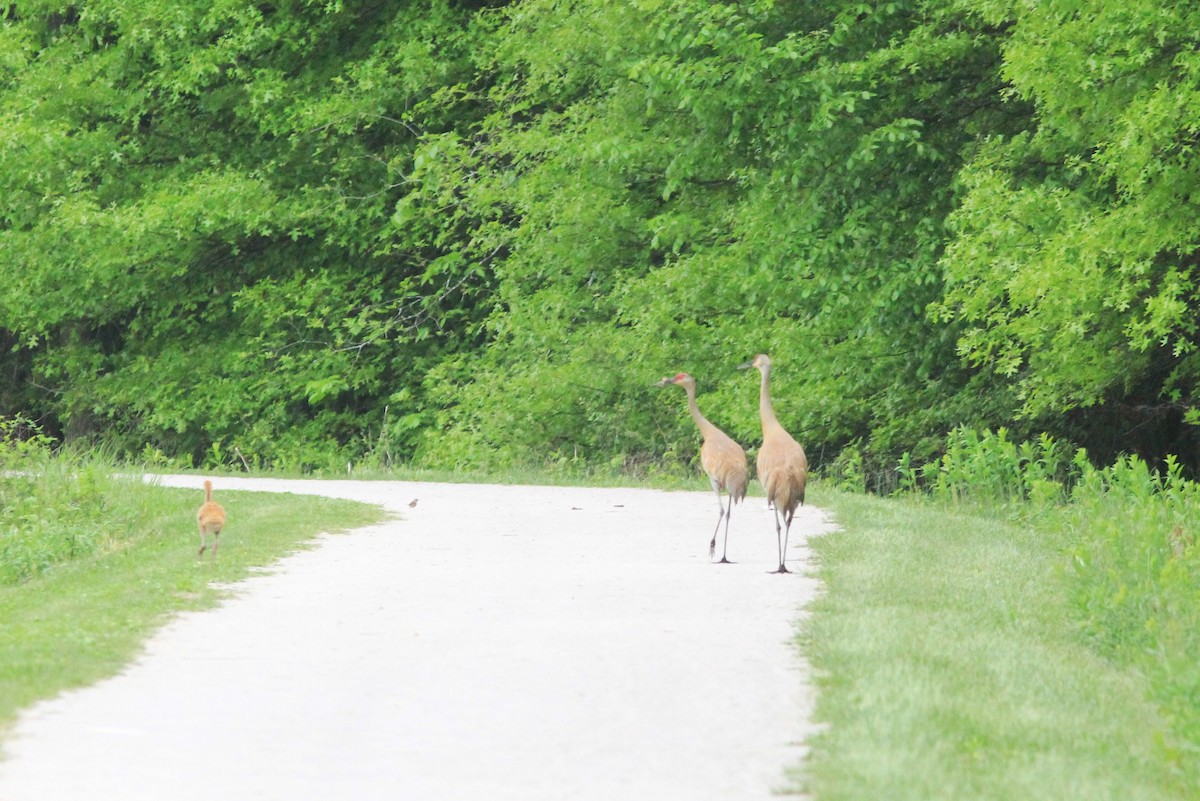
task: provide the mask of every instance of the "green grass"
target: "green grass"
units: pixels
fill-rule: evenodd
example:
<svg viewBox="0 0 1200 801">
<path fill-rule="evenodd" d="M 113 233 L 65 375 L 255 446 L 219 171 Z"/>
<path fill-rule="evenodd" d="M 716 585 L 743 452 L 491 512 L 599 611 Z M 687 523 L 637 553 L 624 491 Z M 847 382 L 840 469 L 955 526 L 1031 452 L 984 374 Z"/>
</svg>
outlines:
<svg viewBox="0 0 1200 801">
<path fill-rule="evenodd" d="M 1071 610 L 1065 538 L 987 517 L 949 511 L 947 505 L 918 500 L 886 500 L 819 488 L 813 503 L 833 509 L 843 530 L 812 541 L 825 591 L 811 609 L 802 645 L 817 674 L 817 720 L 827 727 L 813 740 L 811 757 L 795 778 L 820 801 L 970 799 L 1173 800 L 1189 796 L 1166 754 L 1169 725 L 1153 702 L 1144 673 L 1106 659 L 1088 645 Z"/>
<path fill-rule="evenodd" d="M 223 594 L 211 584 L 235 581 L 293 551 L 323 532 L 334 532 L 379 521 L 385 514 L 380 508 L 352 502 L 308 496 L 224 491 L 217 496 L 230 516 L 215 563 L 197 559 L 198 539 L 194 515 L 203 497 L 198 491 L 145 486 L 139 480 L 104 480 L 106 507 L 91 520 L 98 546 L 88 556 L 41 566 L 33 578 L 0 586 L 0 731 L 14 720 L 20 709 L 67 689 L 87 685 L 116 673 L 136 655 L 148 637 L 176 612 L 213 606 Z"/>
</svg>

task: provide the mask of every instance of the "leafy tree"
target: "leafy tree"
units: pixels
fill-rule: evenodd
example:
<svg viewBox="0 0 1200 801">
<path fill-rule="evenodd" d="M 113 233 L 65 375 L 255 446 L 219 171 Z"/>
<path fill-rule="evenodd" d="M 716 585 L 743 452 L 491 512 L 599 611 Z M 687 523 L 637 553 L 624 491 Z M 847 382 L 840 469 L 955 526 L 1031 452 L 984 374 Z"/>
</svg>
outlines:
<svg viewBox="0 0 1200 801">
<path fill-rule="evenodd" d="M 0 325 L 17 346 L 6 358 L 12 371 L 31 376 L 26 394 L 10 400 L 64 426 L 68 436 L 101 434 L 135 451 L 147 441 L 200 459 L 216 443 L 270 463 L 302 449 L 326 454 L 382 425 L 385 406 L 394 405 L 390 433 L 398 449 L 411 439 L 425 365 L 476 341 L 477 300 L 488 292 L 487 265 L 464 263 L 452 241 L 424 241 L 392 220 L 419 136 L 460 124 L 430 98 L 471 75 L 474 12 L 439 0 L 402 5 L 350 2 L 290 2 L 271 6 L 153 0 L 10 4 L 0 38 L 0 244 L 10 278 L 0 295 Z M 469 103 L 450 110 L 470 115 Z"/>
<path fill-rule="evenodd" d="M 962 355 L 1015 386 L 1024 416 L 1075 420 L 1074 431 L 1081 439 L 1101 439 L 1100 453 L 1134 448 L 1158 455 L 1171 450 L 1192 451 L 1193 429 L 1180 427 L 1180 421 L 1200 422 L 1194 397 L 1200 370 L 1197 354 L 1197 245 L 1200 229 L 1195 202 L 1200 173 L 1194 151 L 1200 126 L 1200 11 L 1191 3 L 1102 0 L 1085 4 L 1062 2 L 1018 4 L 992 12 L 1014 16 L 1014 26 L 1004 48 L 1004 74 L 1013 96 L 1035 105 L 1036 118 L 1026 131 L 990 138 L 963 174 L 965 199 L 950 221 L 956 234 L 943 262 L 950 283 L 941 318 L 969 324 L 958 345 Z"/>
<path fill-rule="evenodd" d="M 952 424 L 1004 414 L 1004 393 L 958 365 L 954 331 L 925 318 L 924 307 L 940 298 L 944 221 L 955 201 L 955 175 L 982 135 L 1019 129 L 1029 109 L 1001 98 L 1000 27 L 952 1 L 863 4 L 647 2 L 617 5 L 580 0 L 572 3 L 527 1 L 507 8 L 487 70 L 498 78 L 487 97 L 493 111 L 458 153 L 469 153 L 454 182 L 489 223 L 482 235 L 503 244 L 490 346 L 468 360 L 466 383 L 441 375 L 451 428 L 430 438 L 425 452 L 459 464 L 474 454 L 587 458 L 683 450 L 691 435 L 676 398 L 656 400 L 644 389 L 661 374 L 684 368 L 698 376 L 709 412 L 748 443 L 757 437 L 755 388 L 732 368 L 762 349 L 777 357 L 780 413 L 806 440 L 830 451 L 859 438 L 877 455 L 922 443 L 929 450 Z"/>
<path fill-rule="evenodd" d="M 10 279 L 0 288 L 1 412 L 25 412 L 70 437 L 93 436 L 199 460 L 314 465 L 372 454 L 452 467 L 543 459 L 633 466 L 694 455 L 694 436 L 677 395 L 650 391 L 660 376 L 683 369 L 698 376 L 705 412 L 746 444 L 758 440 L 754 382 L 732 368 L 763 350 L 774 356 L 777 410 L 821 466 L 843 451 L 855 474 L 882 472 L 902 451 L 930 458 L 957 426 L 1011 427 L 1016 438 L 1044 428 L 1103 455 L 1122 446 L 1160 453 L 1189 443 L 1197 377 L 1194 203 L 1198 13 L 1182 2 L 894 0 L 872 3 L 531 0 L 497 4 L 423 0 L 402 4 L 300 0 L 272 6 L 156 0 L 10 3 L 0 26 L 0 247 Z"/>
</svg>

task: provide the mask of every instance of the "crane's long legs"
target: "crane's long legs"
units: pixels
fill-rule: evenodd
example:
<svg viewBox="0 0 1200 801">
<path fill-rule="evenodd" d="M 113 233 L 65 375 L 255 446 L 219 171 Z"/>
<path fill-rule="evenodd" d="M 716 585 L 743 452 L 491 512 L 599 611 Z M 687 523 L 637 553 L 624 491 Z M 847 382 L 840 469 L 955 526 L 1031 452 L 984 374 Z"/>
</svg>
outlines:
<svg viewBox="0 0 1200 801">
<path fill-rule="evenodd" d="M 218 542 L 219 532 L 213 534 L 212 537 L 211 551 L 209 548 L 207 536 L 205 532 L 201 529 L 200 536 L 200 547 L 198 557 L 203 558 L 207 549 L 209 551 L 210 559 L 215 562 L 218 546 Z"/>
<path fill-rule="evenodd" d="M 722 503 L 720 487 L 714 479 L 711 483 L 717 495 L 720 513 L 710 544 L 710 560 L 714 558 L 715 554 L 715 547 L 717 536 L 720 531 L 722 518 L 725 520 L 725 541 L 723 547 L 723 557 L 717 563 L 732 564 L 726 557 L 729 518 L 731 514 L 733 502 L 732 497 L 729 497 L 727 505 Z"/>
<path fill-rule="evenodd" d="M 718 563 L 733 564 L 727 558 L 728 529 L 732 511 L 733 502 L 733 498 L 729 497 L 725 513 L 725 532 L 723 542 L 723 553 L 722 558 Z"/>
<path fill-rule="evenodd" d="M 790 573 L 791 571 L 786 568 L 785 563 L 786 540 L 790 530 L 791 518 L 785 512 L 786 532 L 781 524 L 779 517 L 779 511 L 777 507 L 774 511 L 777 534 L 777 543 L 779 551 L 779 568 L 771 572 L 776 573 Z"/>
<path fill-rule="evenodd" d="M 790 572 L 785 565 L 786 554 L 790 532 L 790 527 L 794 519 L 795 507 L 787 512 L 785 519 L 785 526 L 783 546 L 781 554 L 781 566 L 782 572 Z"/>
</svg>

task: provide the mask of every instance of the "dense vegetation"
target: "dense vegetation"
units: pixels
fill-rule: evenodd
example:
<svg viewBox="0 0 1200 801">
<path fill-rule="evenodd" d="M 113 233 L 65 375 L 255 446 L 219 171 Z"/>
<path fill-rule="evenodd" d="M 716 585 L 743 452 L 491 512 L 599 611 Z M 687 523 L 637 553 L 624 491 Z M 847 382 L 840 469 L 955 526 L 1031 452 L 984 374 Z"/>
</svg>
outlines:
<svg viewBox="0 0 1200 801">
<path fill-rule="evenodd" d="M 1097 470 L 1086 455 L 1044 435 L 1034 442 L 1014 443 L 1005 430 L 981 433 L 957 429 L 940 459 L 903 472 L 908 490 L 886 504 L 856 492 L 834 500 L 847 534 L 814 542 L 830 591 L 814 610 L 809 647 L 823 675 L 821 695 L 833 728 L 819 739 L 816 778 L 836 798 L 912 797 L 1061 798 L 1087 797 L 1200 798 L 1200 589 L 1200 484 L 1185 479 L 1173 458 L 1157 473 L 1135 456 Z"/>
<path fill-rule="evenodd" d="M 1174 451 L 1194 467 L 1197 377 L 1197 132 L 1200 128 L 1200 9 L 1182 0 L 794 2 L 535 0 L 500 2 L 308 0 L 263 4 L 174 0 L 24 0 L 0 10 L 0 369 L 0 415 L 26 414 L 57 436 L 104 441 L 125 452 L 188 462 L 311 467 L 362 459 L 452 467 L 570 460 L 627 467 L 648 460 L 692 459 L 694 435 L 676 397 L 646 389 L 661 374 L 685 369 L 699 376 L 704 410 L 747 444 L 756 440 L 755 387 L 732 368 L 761 350 L 775 356 L 778 410 L 822 465 L 842 454 L 876 477 L 906 450 L 919 462 L 936 456 L 957 424 L 1050 433 L 1083 445 L 1106 464 L 1123 450 L 1157 458 Z"/>
</svg>

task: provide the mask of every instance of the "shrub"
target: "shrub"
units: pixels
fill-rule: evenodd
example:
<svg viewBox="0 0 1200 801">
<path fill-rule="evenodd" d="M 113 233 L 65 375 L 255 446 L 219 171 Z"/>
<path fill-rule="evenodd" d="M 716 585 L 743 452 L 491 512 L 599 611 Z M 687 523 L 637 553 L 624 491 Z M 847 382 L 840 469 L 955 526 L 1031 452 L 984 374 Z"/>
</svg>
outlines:
<svg viewBox="0 0 1200 801">
<path fill-rule="evenodd" d="M 41 573 L 55 565 L 117 547 L 131 535 L 138 501 L 118 488 L 129 479 L 118 478 L 112 461 L 95 453 L 86 455 L 53 448 L 53 441 L 26 420 L 0 420 L 0 586 L 18 583 Z"/>
<path fill-rule="evenodd" d="M 1136 457 L 1124 457 L 1108 468 L 1086 470 L 1072 493 L 1072 502 L 1064 514 L 1076 541 L 1072 553 L 1074 604 L 1085 636 L 1111 658 L 1134 664 L 1151 675 L 1157 702 L 1170 713 L 1177 742 L 1164 744 L 1170 757 L 1181 764 L 1200 785 L 1200 666 L 1195 658 L 1200 651 L 1200 551 L 1196 546 L 1196 533 L 1200 528 L 1200 485 L 1183 477 L 1179 463 L 1171 457 L 1158 472 Z"/>
<path fill-rule="evenodd" d="M 1075 460 L 1068 458 L 1068 448 L 1049 434 L 1042 434 L 1036 440 L 1016 443 L 1009 440 L 1007 429 L 977 431 L 960 427 L 948 435 L 943 455 L 920 468 L 914 467 L 910 456 L 905 453 L 898 465 L 898 485 L 901 491 L 924 490 L 937 499 L 955 504 L 995 505 L 1007 510 L 1017 508 L 1027 513 L 1026 502 L 1032 502 L 1033 508 L 1040 509 L 1060 503 L 1065 499 L 1066 487 L 1073 481 L 1081 455 L 1077 452 Z"/>
</svg>

